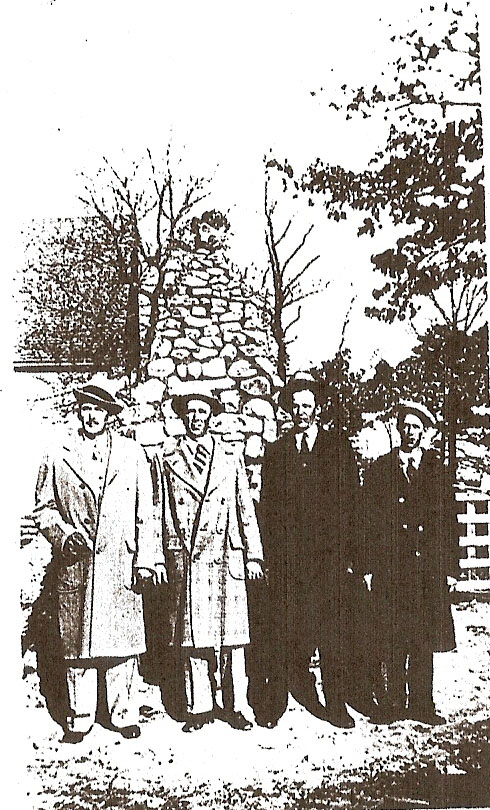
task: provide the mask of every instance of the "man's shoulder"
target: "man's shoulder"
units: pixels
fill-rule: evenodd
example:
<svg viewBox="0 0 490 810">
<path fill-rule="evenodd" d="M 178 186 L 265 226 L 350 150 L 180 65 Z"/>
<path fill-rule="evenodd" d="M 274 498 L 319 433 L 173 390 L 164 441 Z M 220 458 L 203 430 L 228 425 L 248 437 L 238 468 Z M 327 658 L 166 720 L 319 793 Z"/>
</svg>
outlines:
<svg viewBox="0 0 490 810">
<path fill-rule="evenodd" d="M 267 444 L 265 451 L 265 459 L 270 460 L 290 452 L 293 447 L 294 441 L 294 435 L 292 431 L 288 431 L 275 441 Z"/>
<path fill-rule="evenodd" d="M 428 468 L 432 470 L 437 470 L 442 473 L 448 471 L 448 469 L 444 462 L 439 451 L 434 448 L 431 448 L 424 451 L 422 458 L 422 463 Z"/>
<path fill-rule="evenodd" d="M 319 426 L 316 442 L 319 448 L 325 451 L 332 452 L 332 450 L 339 450 L 345 453 L 354 452 L 346 432 Z"/>
<path fill-rule="evenodd" d="M 391 470 L 394 465 L 398 463 L 398 448 L 393 448 L 393 449 L 371 461 L 366 468 L 366 474 L 378 475 Z"/>
</svg>

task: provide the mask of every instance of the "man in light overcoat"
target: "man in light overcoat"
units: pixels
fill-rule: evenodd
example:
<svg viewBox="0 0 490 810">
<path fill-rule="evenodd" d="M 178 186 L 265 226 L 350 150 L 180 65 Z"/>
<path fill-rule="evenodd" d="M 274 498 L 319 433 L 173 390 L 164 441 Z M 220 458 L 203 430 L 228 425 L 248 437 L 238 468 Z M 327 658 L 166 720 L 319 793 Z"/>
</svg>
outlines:
<svg viewBox="0 0 490 810">
<path fill-rule="evenodd" d="M 244 645 L 249 644 L 249 627 L 246 578 L 262 578 L 262 545 L 243 460 L 232 447 L 214 438 L 208 431 L 210 417 L 221 410 L 221 404 L 213 398 L 198 394 L 174 397 L 173 408 L 184 421 L 187 434 L 179 438 L 174 450 L 155 460 L 162 491 L 162 517 L 164 544 L 169 583 L 174 596 L 170 620 L 170 643 L 182 646 L 185 674 L 188 718 L 183 728 L 186 732 L 198 730 L 214 719 L 217 714 L 235 728 L 246 730 L 252 726 L 241 713 L 237 691 L 237 667 L 244 666 Z M 213 678 L 217 658 L 223 694 L 223 712 L 217 710 Z"/>
<path fill-rule="evenodd" d="M 141 584 L 146 579 L 156 581 L 165 577 L 164 558 L 154 516 L 150 467 L 143 450 L 132 440 L 123 438 L 107 429 L 108 416 L 119 412 L 122 408 L 109 393 L 99 387 L 89 385 L 75 391 L 82 429 L 46 456 L 39 471 L 34 516 L 39 529 L 52 545 L 55 570 L 55 610 L 66 668 L 69 710 L 64 741 L 72 743 L 81 741 L 91 728 L 96 716 L 98 674 L 102 673 L 105 679 L 108 708 L 112 727 L 127 738 L 139 736 L 138 713 L 133 697 L 133 681 L 137 664 L 137 656 L 146 649 L 142 607 Z"/>
</svg>

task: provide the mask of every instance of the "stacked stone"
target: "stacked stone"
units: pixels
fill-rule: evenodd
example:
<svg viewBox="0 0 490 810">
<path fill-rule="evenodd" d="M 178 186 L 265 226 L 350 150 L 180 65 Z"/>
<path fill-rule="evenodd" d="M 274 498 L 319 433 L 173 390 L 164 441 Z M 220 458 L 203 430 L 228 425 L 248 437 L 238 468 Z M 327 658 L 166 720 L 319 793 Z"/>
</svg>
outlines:
<svg viewBox="0 0 490 810">
<path fill-rule="evenodd" d="M 203 249 L 195 252 L 170 301 L 162 300 L 157 332 L 148 369 L 148 376 L 166 381 L 169 395 L 203 391 L 210 393 L 239 386 L 243 392 L 264 395 L 271 395 L 271 386 L 277 382 L 274 365 L 268 358 L 270 351 L 269 338 L 258 302 L 235 275 L 223 256 Z"/>
<path fill-rule="evenodd" d="M 274 410 L 270 400 L 273 390 L 282 384 L 270 359 L 271 347 L 268 331 L 264 323 L 260 303 L 236 275 L 222 251 L 216 252 L 201 249 L 194 253 L 176 286 L 170 300 L 162 300 L 160 316 L 147 370 L 149 378 L 158 379 L 166 384 L 168 397 L 191 393 L 218 394 L 233 390 L 240 394 L 241 402 L 227 408 L 228 412 L 213 421 L 213 431 L 245 450 L 247 459 L 251 464 L 263 454 L 264 441 L 271 441 L 276 436 Z"/>
</svg>

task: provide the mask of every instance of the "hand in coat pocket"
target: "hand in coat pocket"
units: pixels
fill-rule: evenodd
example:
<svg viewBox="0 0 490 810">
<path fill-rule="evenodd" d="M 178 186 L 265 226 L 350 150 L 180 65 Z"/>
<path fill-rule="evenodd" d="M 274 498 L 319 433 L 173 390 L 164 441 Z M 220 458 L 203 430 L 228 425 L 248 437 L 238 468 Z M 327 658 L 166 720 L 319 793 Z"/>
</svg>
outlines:
<svg viewBox="0 0 490 810">
<path fill-rule="evenodd" d="M 62 553 L 64 561 L 69 565 L 73 564 L 82 559 L 90 554 L 90 549 L 83 535 L 79 532 L 75 531 L 68 537 L 66 539 L 63 545 Z"/>
</svg>

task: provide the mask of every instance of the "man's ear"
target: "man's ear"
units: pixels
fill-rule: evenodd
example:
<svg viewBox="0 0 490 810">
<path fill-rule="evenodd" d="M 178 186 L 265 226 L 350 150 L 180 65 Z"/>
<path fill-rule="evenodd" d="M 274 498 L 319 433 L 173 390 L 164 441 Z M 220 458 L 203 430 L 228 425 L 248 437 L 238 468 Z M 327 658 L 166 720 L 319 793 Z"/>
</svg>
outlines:
<svg viewBox="0 0 490 810">
<path fill-rule="evenodd" d="M 315 416 L 318 418 L 321 412 L 321 405 L 317 404 L 315 407 Z"/>
</svg>

